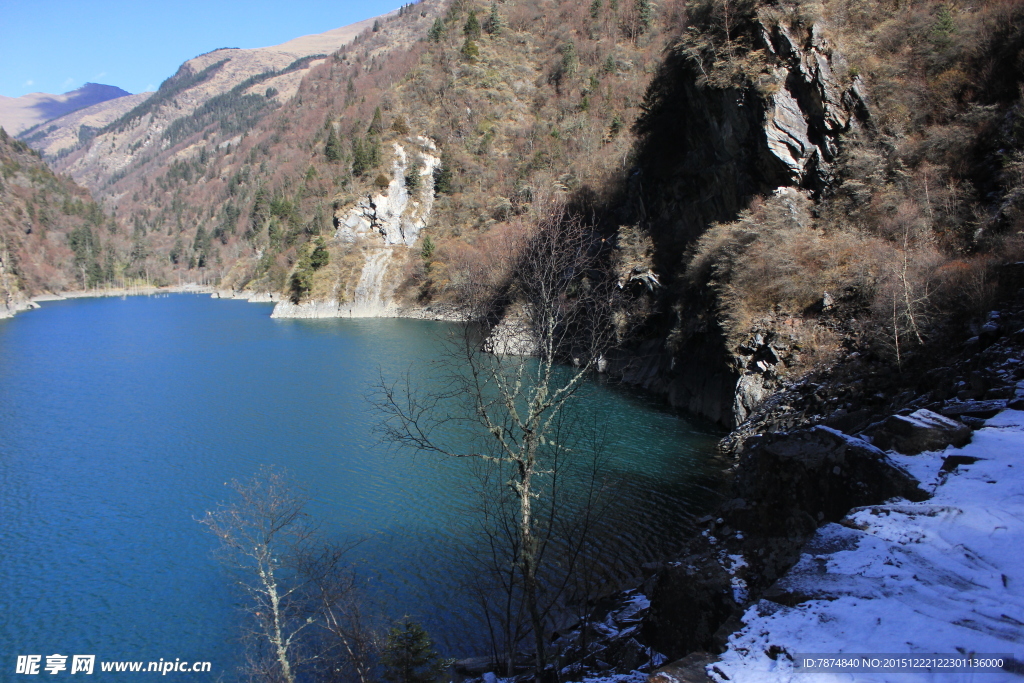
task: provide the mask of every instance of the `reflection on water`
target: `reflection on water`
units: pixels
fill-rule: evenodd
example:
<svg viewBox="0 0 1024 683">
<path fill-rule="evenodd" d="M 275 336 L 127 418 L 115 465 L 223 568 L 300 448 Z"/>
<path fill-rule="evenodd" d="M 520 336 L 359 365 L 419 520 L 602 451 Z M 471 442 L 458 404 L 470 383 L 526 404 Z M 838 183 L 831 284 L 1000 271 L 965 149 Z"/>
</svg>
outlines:
<svg viewBox="0 0 1024 683">
<path fill-rule="evenodd" d="M 226 496 L 225 481 L 251 476 L 262 463 L 284 466 L 315 495 L 311 511 L 337 537 L 366 539 L 353 557 L 394 613 L 419 616 L 455 654 L 466 639 L 458 596 L 451 595 L 458 549 L 465 541 L 467 510 L 478 504 L 470 463 L 385 451 L 370 433 L 375 417 L 364 396 L 380 369 L 392 377 L 407 370 L 425 380 L 446 325 L 412 320 L 271 321 L 270 306 L 182 295 L 163 298 L 96 299 L 53 303 L 0 323 L 0 583 L 4 588 L 0 638 L 5 667 L 17 654 L 96 654 L 99 659 L 152 660 L 178 657 L 209 661 L 231 681 L 238 655 L 236 598 L 211 553 L 214 542 L 194 520 Z M 587 386 L 583 404 L 605 434 L 608 463 L 604 474 L 612 503 L 600 521 L 619 548 L 604 555 L 611 573 L 621 574 L 637 560 L 664 556 L 692 514 L 707 505 L 715 477 L 707 462 L 717 436 L 665 411 L 644 397 L 596 382 Z"/>
</svg>

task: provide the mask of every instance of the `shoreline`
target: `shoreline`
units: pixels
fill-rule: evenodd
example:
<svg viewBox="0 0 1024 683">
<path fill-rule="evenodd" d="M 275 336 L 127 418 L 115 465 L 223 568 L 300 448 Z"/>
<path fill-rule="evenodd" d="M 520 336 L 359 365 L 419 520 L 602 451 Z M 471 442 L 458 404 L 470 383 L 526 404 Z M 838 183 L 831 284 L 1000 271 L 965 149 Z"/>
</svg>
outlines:
<svg viewBox="0 0 1024 683">
<path fill-rule="evenodd" d="M 0 319 L 11 317 L 20 312 L 39 308 L 41 303 L 84 298 L 101 298 L 135 296 L 153 296 L 163 294 L 207 294 L 216 299 L 242 300 L 252 303 L 274 303 L 275 307 L 270 317 L 277 319 L 381 318 L 402 318 L 454 322 L 466 321 L 466 316 L 456 307 L 448 305 L 431 305 L 420 307 L 404 307 L 394 304 L 382 305 L 378 307 L 354 306 L 335 301 L 316 300 L 295 304 L 276 292 L 253 292 L 224 289 L 208 285 L 187 284 L 168 286 L 135 286 L 131 287 L 64 291 L 42 293 L 0 308 Z"/>
</svg>

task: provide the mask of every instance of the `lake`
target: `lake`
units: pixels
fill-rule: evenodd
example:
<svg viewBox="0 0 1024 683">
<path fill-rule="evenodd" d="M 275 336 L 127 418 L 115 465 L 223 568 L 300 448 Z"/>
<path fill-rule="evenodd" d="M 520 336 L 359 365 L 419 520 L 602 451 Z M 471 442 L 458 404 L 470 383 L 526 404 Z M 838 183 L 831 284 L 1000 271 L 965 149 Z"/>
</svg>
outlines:
<svg viewBox="0 0 1024 683">
<path fill-rule="evenodd" d="M 417 378 L 435 357 L 448 324 L 405 319 L 271 320 L 271 306 L 193 295 L 52 301 L 0 324 L 0 669 L 12 673 L 17 655 L 95 654 L 98 660 L 208 660 L 214 672 L 201 680 L 233 680 L 240 657 L 238 595 L 213 553 L 217 542 L 196 520 L 229 496 L 226 481 L 251 477 L 264 463 L 286 468 L 314 497 L 308 511 L 323 522 L 324 532 L 340 539 L 364 539 L 351 557 L 391 616 L 412 615 L 426 624 L 450 656 L 469 655 L 472 639 L 458 613 L 459 596 L 451 594 L 453 525 L 467 510 L 466 463 L 391 451 L 379 444 L 371 429 L 378 418 L 365 396 L 380 372 L 392 377 L 412 368 Z M 645 562 L 670 555 L 681 528 L 711 504 L 716 476 L 711 460 L 717 433 L 661 408 L 658 402 L 599 380 L 586 386 L 581 405 L 606 434 L 607 471 L 616 488 L 606 518 Z"/>
</svg>

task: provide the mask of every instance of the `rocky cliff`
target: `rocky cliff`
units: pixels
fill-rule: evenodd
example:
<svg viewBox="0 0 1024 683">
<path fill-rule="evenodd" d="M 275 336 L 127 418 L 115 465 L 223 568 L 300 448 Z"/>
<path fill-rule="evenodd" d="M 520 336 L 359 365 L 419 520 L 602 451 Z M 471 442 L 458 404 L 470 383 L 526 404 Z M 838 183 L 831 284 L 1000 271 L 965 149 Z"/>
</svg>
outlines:
<svg viewBox="0 0 1024 683">
<path fill-rule="evenodd" d="M 332 241 L 333 258 L 342 259 L 352 254 L 362 254 L 362 266 L 349 272 L 339 271 L 330 283 L 321 281 L 320 286 L 330 287 L 330 295 L 295 301 L 281 301 L 275 307 L 272 318 L 387 317 L 400 315 L 400 308 L 393 296 L 402 276 L 388 273 L 393 270 L 399 271 L 420 239 L 420 233 L 428 225 L 434 200 L 434 172 L 440 162 L 433 142 L 420 135 L 404 146 L 394 141 L 390 178 L 384 187 L 376 186 L 379 192 L 357 200 L 354 204 L 337 208 L 333 220 L 336 227 Z"/>
<path fill-rule="evenodd" d="M 702 72 L 707 66 L 681 43 L 669 55 L 649 91 L 645 114 L 636 127 L 641 137 L 637 166 L 625 190 L 627 210 L 654 242 L 648 266 L 659 275 L 659 287 L 646 294 L 654 315 L 636 322 L 647 338 L 617 359 L 612 370 L 626 381 L 665 395 L 672 404 L 730 427 L 742 421 L 778 384 L 779 368 L 797 339 L 781 330 L 754 330 L 738 345 L 722 328 L 717 300 L 705 282 L 691 280 L 680 265 L 712 224 L 733 220 L 758 196 L 775 196 L 795 204 L 827 191 L 834 180 L 837 154 L 870 118 L 861 81 L 843 76 L 849 70 L 841 54 L 823 37 L 821 26 L 792 27 L 755 16 L 747 28 L 750 43 L 746 49 L 759 58 L 748 76 L 711 86 Z"/>
</svg>

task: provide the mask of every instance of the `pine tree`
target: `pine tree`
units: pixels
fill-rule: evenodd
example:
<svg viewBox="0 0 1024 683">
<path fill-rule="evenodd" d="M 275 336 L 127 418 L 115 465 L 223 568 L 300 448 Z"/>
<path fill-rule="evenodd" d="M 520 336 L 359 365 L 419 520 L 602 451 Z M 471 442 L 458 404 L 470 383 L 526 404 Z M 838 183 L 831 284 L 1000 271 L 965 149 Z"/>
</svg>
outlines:
<svg viewBox="0 0 1024 683">
<path fill-rule="evenodd" d="M 353 139 L 352 146 L 353 151 L 352 172 L 354 176 L 362 176 L 370 167 L 366 146 L 362 138 L 357 137 Z"/>
<path fill-rule="evenodd" d="M 436 18 L 428 33 L 428 40 L 435 43 L 441 42 L 440 41 L 443 36 L 445 27 L 443 22 L 440 18 Z"/>
<path fill-rule="evenodd" d="M 422 177 L 421 173 L 423 168 L 423 163 L 421 158 L 417 156 L 415 160 L 408 167 L 404 179 L 406 187 L 410 194 L 414 194 L 418 193 L 422 186 Z"/>
<path fill-rule="evenodd" d="M 442 155 L 441 163 L 434 169 L 434 186 L 435 194 L 452 194 L 453 190 L 453 174 L 450 156 L 446 153 Z"/>
<path fill-rule="evenodd" d="M 339 140 L 332 125 L 330 128 L 324 151 L 326 159 L 331 162 L 338 162 L 341 158 L 341 145 Z"/>
<path fill-rule="evenodd" d="M 379 20 L 375 20 L 372 30 L 374 32 L 379 32 L 379 31 L 381 27 Z"/>
<path fill-rule="evenodd" d="M 463 32 L 467 37 L 467 39 L 471 41 L 479 39 L 481 32 L 481 26 L 476 14 L 476 10 L 471 10 L 467 20 L 463 28 Z"/>
<path fill-rule="evenodd" d="M 382 114 L 380 106 L 376 106 L 371 123 L 368 129 L 368 133 L 372 135 L 380 135 L 383 131 L 383 127 Z"/>
<path fill-rule="evenodd" d="M 441 675 L 444 667 L 427 632 L 415 622 L 405 621 L 404 623 L 391 629 L 380 660 L 384 666 L 383 678 L 390 683 L 435 683 Z"/>
<path fill-rule="evenodd" d="M 318 237 L 316 241 L 316 245 L 310 256 L 310 264 L 313 269 L 317 270 L 329 263 L 330 255 L 325 241 L 323 237 Z"/>
<path fill-rule="evenodd" d="M 435 245 L 429 235 L 425 236 L 421 250 L 421 258 L 425 261 L 431 261 L 435 249 Z"/>
<path fill-rule="evenodd" d="M 504 30 L 504 24 L 498 11 L 497 2 L 492 2 L 489 16 L 485 23 L 485 29 L 488 34 L 493 35 L 499 35 Z"/>
<path fill-rule="evenodd" d="M 638 33 L 643 34 L 650 30 L 652 19 L 652 10 L 650 0 L 635 0 L 635 5 L 638 21 Z"/>
<path fill-rule="evenodd" d="M 381 161 L 381 145 L 380 138 L 374 134 L 368 137 L 366 145 L 367 159 L 370 168 L 378 166 Z"/>
</svg>

